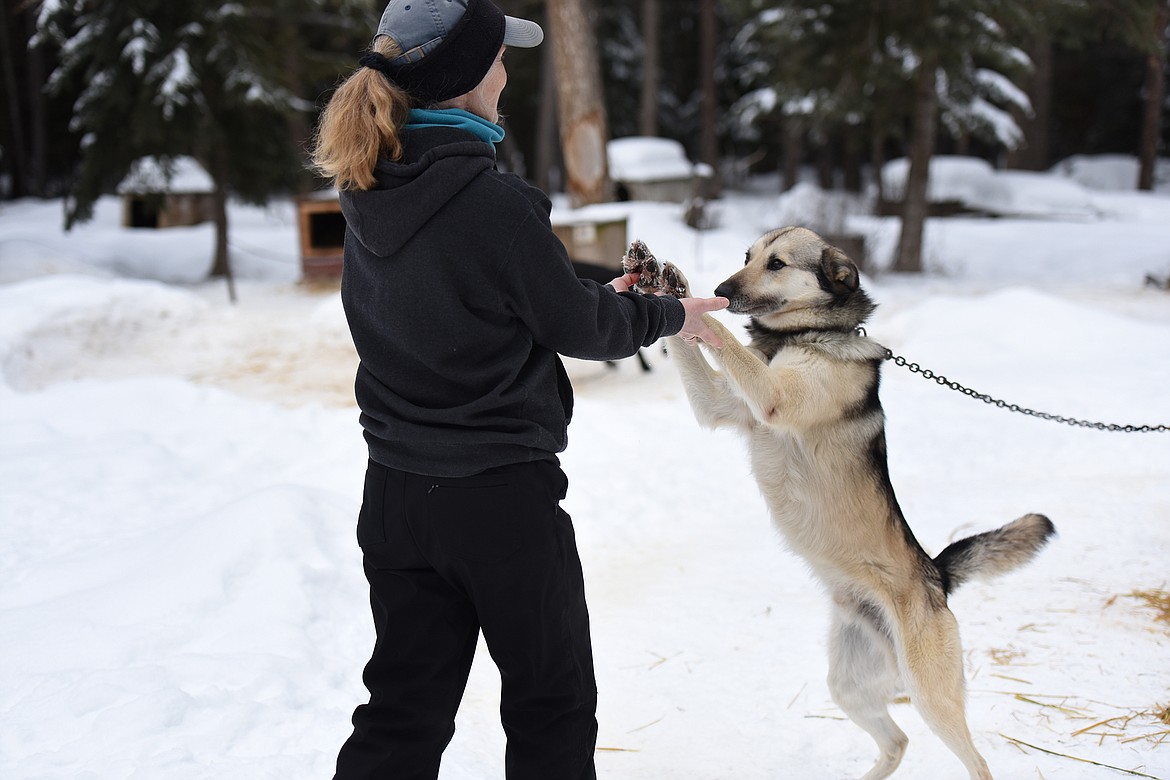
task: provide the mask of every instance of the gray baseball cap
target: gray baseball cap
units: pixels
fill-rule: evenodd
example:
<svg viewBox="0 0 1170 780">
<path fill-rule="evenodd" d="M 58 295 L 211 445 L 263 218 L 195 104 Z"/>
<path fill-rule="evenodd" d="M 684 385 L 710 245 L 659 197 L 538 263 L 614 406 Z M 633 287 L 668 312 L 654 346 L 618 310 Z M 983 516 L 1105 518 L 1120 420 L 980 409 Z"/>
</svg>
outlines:
<svg viewBox="0 0 1170 780">
<path fill-rule="evenodd" d="M 375 37 L 387 36 L 400 46 L 402 54 L 390 60 L 369 54 L 362 62 L 381 71 L 385 77 L 423 103 L 440 102 L 467 93 L 476 87 L 491 68 L 501 45 L 529 48 L 539 45 L 544 37 L 542 28 L 534 22 L 507 16 L 490 0 L 390 0 L 380 20 Z"/>
<path fill-rule="evenodd" d="M 499 15 L 503 14 L 488 0 L 434 0 L 390 0 L 381 17 L 376 36 L 390 36 L 404 52 L 393 63 L 417 62 L 446 40 L 458 27 L 470 10 L 473 14 L 495 11 Z M 544 32 L 536 22 L 504 15 L 503 45 L 524 48 L 537 47 L 543 41 Z M 472 7 L 477 5 L 492 7 L 481 9 Z"/>
</svg>

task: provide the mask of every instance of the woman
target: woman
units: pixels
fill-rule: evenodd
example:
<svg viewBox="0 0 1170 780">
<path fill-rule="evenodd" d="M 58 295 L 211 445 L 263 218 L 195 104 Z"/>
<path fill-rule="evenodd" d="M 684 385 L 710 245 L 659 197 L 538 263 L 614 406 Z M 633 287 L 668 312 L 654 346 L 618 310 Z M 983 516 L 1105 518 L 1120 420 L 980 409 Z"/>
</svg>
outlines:
<svg viewBox="0 0 1170 780">
<path fill-rule="evenodd" d="M 360 360 L 355 389 L 370 455 L 358 528 L 378 640 L 364 674 L 371 701 L 355 709 L 353 733 L 339 753 L 336 778 L 435 779 L 442 751 L 450 740 L 480 629 L 502 676 L 501 717 L 507 738 L 506 769 L 508 780 L 575 780 L 593 777 L 596 692 L 581 569 L 569 516 L 558 506 L 568 486 L 556 455 L 565 448 L 573 392 L 557 353 L 599 361 L 627 357 L 665 335 L 714 340 L 699 315 L 727 306 L 727 300 L 644 296 L 627 291 L 636 277 L 620 277 L 607 286 L 576 280 L 567 253 L 550 228 L 548 197 L 521 179 L 495 170 L 493 144 L 501 140 L 497 104 L 507 79 L 502 57 L 507 46 L 538 46 L 544 34 L 535 23 L 506 16 L 488 0 L 392 0 L 382 16 L 372 50 L 335 94 L 322 116 L 314 161 L 339 187 L 347 224 L 342 299 Z"/>
</svg>

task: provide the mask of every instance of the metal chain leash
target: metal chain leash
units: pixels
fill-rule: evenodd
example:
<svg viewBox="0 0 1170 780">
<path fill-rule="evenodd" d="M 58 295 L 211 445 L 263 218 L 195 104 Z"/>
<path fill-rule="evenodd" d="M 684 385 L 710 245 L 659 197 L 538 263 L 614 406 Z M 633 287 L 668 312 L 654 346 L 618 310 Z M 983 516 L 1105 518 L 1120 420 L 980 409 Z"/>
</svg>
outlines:
<svg viewBox="0 0 1170 780">
<path fill-rule="evenodd" d="M 1009 411 L 1073 426 L 1105 431 L 1133 433 L 1170 432 L 1170 425 L 1124 425 L 1089 421 L 1066 417 L 1035 410 L 1000 400 L 962 385 L 893 353 L 890 349 L 885 349 L 885 359 L 893 361 L 896 365 L 905 367 L 911 372 L 970 397 Z M 859 335 L 865 335 L 865 330 L 858 328 Z"/>
</svg>

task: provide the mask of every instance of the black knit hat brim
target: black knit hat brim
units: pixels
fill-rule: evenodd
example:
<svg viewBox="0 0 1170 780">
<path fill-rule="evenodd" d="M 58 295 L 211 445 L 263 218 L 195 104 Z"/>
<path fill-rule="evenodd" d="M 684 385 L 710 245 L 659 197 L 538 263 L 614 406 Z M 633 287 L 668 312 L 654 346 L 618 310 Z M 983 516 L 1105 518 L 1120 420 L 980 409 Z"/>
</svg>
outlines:
<svg viewBox="0 0 1170 780">
<path fill-rule="evenodd" d="M 489 0 L 469 0 L 466 10 L 456 26 L 436 47 L 418 61 L 391 65 L 385 75 L 423 104 L 440 102 L 468 93 L 480 83 L 489 71 L 504 40 L 505 28 L 505 15 Z"/>
</svg>

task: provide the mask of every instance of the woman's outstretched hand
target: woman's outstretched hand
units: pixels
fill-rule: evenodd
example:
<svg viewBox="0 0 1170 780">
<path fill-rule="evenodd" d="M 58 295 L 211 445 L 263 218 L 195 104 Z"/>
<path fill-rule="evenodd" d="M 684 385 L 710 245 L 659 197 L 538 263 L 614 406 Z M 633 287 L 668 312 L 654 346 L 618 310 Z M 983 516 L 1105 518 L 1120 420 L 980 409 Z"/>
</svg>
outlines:
<svg viewBox="0 0 1170 780">
<path fill-rule="evenodd" d="M 723 297 L 703 298 L 679 298 L 686 311 L 686 318 L 683 327 L 677 335 L 685 341 L 692 344 L 700 340 L 715 348 L 721 348 L 723 344 L 722 339 L 713 332 L 703 320 L 702 314 L 728 308 L 729 300 Z M 618 292 L 628 292 L 640 279 L 640 273 L 635 271 L 613 279 L 608 284 Z M 658 295 L 666 294 L 660 291 Z"/>
<path fill-rule="evenodd" d="M 730 300 L 724 297 L 713 297 L 711 298 L 684 298 L 680 300 L 686 311 L 686 319 L 682 328 L 677 335 L 688 343 L 693 344 L 700 340 L 717 349 L 723 347 L 723 340 L 704 322 L 703 313 L 721 310 L 727 308 Z"/>
</svg>

